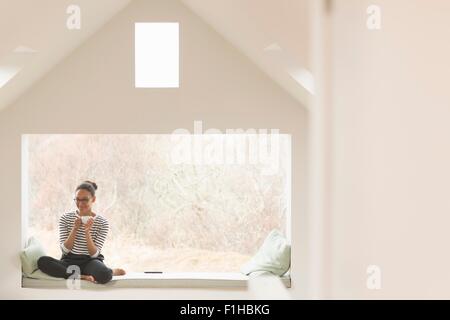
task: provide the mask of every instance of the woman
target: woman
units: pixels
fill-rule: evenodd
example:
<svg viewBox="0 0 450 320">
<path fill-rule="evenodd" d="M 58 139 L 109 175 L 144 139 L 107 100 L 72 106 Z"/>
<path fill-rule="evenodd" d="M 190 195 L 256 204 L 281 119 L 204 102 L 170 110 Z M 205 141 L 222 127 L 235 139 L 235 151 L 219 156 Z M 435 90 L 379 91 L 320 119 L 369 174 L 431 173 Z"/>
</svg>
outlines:
<svg viewBox="0 0 450 320">
<path fill-rule="evenodd" d="M 38 265 L 39 269 L 50 276 L 67 279 L 72 273 L 67 273 L 67 268 L 71 265 L 77 265 L 80 269 L 82 279 L 98 283 L 104 284 L 110 281 L 114 275 L 125 275 L 124 269 L 110 269 L 103 263 L 104 257 L 100 252 L 106 239 L 109 227 L 109 224 L 106 218 L 93 212 L 92 207 L 96 199 L 95 193 L 97 189 L 96 183 L 89 181 L 84 181 L 75 190 L 75 200 L 78 210 L 75 212 L 64 213 L 59 220 L 59 227 L 60 245 L 62 252 L 62 256 L 60 260 L 47 256 L 41 257 L 38 261 Z"/>
</svg>

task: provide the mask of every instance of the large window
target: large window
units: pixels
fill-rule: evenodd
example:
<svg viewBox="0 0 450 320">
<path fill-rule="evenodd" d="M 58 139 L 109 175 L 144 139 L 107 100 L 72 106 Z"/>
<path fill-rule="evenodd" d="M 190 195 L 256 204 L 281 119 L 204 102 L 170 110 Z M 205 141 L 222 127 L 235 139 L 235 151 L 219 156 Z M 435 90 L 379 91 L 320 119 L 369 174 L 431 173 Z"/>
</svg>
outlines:
<svg viewBox="0 0 450 320">
<path fill-rule="evenodd" d="M 78 135 L 52 134 L 48 135 L 23 135 L 23 194 L 26 235 L 35 235 L 45 247 L 48 254 L 58 258 L 62 255 L 58 245 L 58 220 L 61 214 L 76 209 L 73 201 L 75 188 L 82 180 L 94 180 L 98 185 L 97 200 L 93 211 L 106 217 L 110 223 L 110 231 L 102 252 L 105 256 L 105 263 L 112 267 L 122 267 L 130 271 L 201 272 L 238 272 L 242 264 L 248 261 L 272 229 L 278 229 L 286 234 L 289 230 L 290 208 L 290 136 L 278 134 L 277 147 L 269 145 L 270 149 L 277 154 L 263 157 L 263 148 L 252 150 L 252 135 L 215 135 L 212 140 L 204 137 L 195 142 L 184 143 L 192 153 L 187 155 L 182 146 L 181 136 L 168 135 Z M 250 161 L 255 150 L 264 161 Z M 211 140 L 220 141 L 219 148 L 211 148 Z"/>
</svg>

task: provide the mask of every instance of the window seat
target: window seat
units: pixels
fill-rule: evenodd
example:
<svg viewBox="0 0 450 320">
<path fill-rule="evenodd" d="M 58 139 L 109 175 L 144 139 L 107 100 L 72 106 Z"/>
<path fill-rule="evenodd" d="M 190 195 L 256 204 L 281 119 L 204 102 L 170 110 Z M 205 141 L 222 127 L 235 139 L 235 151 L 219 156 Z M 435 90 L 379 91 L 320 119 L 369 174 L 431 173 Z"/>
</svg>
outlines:
<svg viewBox="0 0 450 320">
<path fill-rule="evenodd" d="M 86 281 L 81 281 L 81 288 L 93 288 L 97 289 L 116 288 L 154 288 L 158 287 L 187 288 L 243 288 L 247 287 L 248 280 L 252 277 L 239 273 L 168 273 L 158 274 L 132 273 L 122 276 L 114 276 L 112 280 L 106 284 L 96 284 Z M 22 277 L 22 288 L 67 288 L 65 279 L 37 279 Z M 291 288 L 291 282 L 290 275 L 286 275 L 279 278 L 287 288 Z"/>
</svg>

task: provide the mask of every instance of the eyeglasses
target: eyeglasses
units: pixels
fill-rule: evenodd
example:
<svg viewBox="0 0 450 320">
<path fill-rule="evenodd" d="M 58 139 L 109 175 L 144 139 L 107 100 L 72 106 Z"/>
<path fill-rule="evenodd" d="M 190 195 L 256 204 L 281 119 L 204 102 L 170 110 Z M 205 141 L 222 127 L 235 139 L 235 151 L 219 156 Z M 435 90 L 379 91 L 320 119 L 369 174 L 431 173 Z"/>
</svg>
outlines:
<svg viewBox="0 0 450 320">
<path fill-rule="evenodd" d="M 80 203 L 87 204 L 89 202 L 91 198 L 86 198 L 78 199 L 80 198 L 75 198 L 73 199 L 75 203 Z"/>
</svg>

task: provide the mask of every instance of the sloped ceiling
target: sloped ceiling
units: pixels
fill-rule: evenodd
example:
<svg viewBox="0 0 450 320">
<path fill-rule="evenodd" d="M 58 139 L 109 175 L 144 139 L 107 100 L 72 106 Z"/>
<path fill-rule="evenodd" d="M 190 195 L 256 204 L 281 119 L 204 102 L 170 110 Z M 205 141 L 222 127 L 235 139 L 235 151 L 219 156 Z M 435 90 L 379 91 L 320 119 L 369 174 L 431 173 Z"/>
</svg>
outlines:
<svg viewBox="0 0 450 320">
<path fill-rule="evenodd" d="M 103 25 L 128 4 L 131 0 L 39 0 L 0 0 L 0 68 L 19 63 L 24 67 L 7 83 L 0 90 L 0 109 L 4 108 L 18 97 L 66 56 L 97 31 Z M 67 8 L 73 4 L 79 5 L 81 12 L 81 28 L 77 30 L 70 30 L 65 26 L 68 17 Z M 70 81 L 70 74 L 67 79 Z"/>
<path fill-rule="evenodd" d="M 180 0 L 245 54 L 274 80 L 304 105 L 308 105 L 308 99 L 314 92 L 314 82 L 310 71 L 309 42 L 309 0 Z"/>
<path fill-rule="evenodd" d="M 0 110 L 12 102 L 65 57 L 99 29 L 133 0 L 57 0 L 1 0 L 0 8 L 0 67 L 18 62 L 25 65 L 13 79 L 0 89 Z M 180 0 L 189 8 L 247 56 L 276 82 L 303 104 L 307 106 L 309 96 L 313 93 L 314 87 L 308 54 L 308 0 Z M 69 15 L 66 11 L 68 6 L 76 3 L 81 9 L 81 30 L 69 30 L 66 26 L 66 21 Z"/>
</svg>

